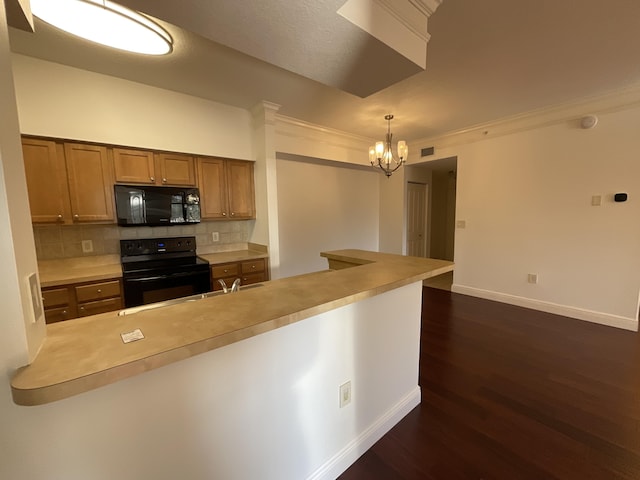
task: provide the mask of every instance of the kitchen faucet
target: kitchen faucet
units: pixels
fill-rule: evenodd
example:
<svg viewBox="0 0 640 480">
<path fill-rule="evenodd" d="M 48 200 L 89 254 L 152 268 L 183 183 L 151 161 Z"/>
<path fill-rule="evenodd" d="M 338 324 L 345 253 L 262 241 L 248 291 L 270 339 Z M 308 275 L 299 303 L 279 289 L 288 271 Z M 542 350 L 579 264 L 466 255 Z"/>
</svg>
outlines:
<svg viewBox="0 0 640 480">
<path fill-rule="evenodd" d="M 219 279 L 218 281 L 219 283 L 222 287 L 224 293 L 229 293 L 238 292 L 240 287 L 241 280 L 240 278 L 236 278 L 233 283 L 230 289 L 228 288 L 224 279 Z"/>
</svg>

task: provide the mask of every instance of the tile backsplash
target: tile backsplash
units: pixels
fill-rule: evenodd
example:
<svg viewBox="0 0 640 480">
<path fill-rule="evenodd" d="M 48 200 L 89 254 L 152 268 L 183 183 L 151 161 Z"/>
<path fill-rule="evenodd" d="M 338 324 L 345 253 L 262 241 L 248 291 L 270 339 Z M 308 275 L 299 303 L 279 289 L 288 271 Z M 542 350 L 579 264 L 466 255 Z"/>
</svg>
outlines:
<svg viewBox="0 0 640 480">
<path fill-rule="evenodd" d="M 120 227 L 113 225 L 42 225 L 34 226 L 34 235 L 38 260 L 47 260 L 95 255 L 120 254 L 119 239 L 127 239 L 184 236 L 195 236 L 198 250 L 225 250 L 225 246 L 248 242 L 250 221 L 217 221 L 213 222 L 204 222 L 194 225 L 163 227 Z M 83 253 L 82 243 L 87 240 L 91 240 L 93 251 L 89 253 Z M 219 232 L 219 242 L 212 242 L 212 232 Z"/>
</svg>

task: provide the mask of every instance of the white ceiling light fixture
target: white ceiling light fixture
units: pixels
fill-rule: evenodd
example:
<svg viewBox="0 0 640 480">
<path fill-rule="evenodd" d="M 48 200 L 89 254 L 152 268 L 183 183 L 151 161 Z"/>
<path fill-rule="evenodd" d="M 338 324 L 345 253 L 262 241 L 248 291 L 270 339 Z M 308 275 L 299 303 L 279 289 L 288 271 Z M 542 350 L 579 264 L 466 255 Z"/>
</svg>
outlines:
<svg viewBox="0 0 640 480">
<path fill-rule="evenodd" d="M 108 0 L 31 0 L 32 13 L 43 21 L 67 32 L 94 42 L 114 48 L 147 55 L 163 55 L 172 52 L 172 40 L 170 35 L 160 26 L 145 16 Z"/>
<path fill-rule="evenodd" d="M 388 129 L 385 142 L 376 142 L 375 146 L 369 147 L 369 159 L 373 167 L 378 167 L 389 177 L 406 161 L 408 154 L 408 148 L 405 141 L 399 141 L 397 144 L 397 159 L 392 150 L 392 134 L 390 131 L 390 122 L 394 117 L 391 113 L 384 117 L 388 122 Z"/>
</svg>

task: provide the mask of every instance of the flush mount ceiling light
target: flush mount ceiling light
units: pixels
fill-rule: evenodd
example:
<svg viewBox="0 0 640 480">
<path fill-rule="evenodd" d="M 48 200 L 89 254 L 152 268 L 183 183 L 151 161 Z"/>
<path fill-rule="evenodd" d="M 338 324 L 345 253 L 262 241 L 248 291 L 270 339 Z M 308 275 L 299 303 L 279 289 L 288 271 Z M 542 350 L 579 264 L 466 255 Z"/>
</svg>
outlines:
<svg viewBox="0 0 640 480">
<path fill-rule="evenodd" d="M 389 178 L 404 162 L 408 155 L 408 148 L 405 141 L 399 141 L 397 145 L 397 159 L 394 155 L 392 149 L 392 134 L 390 131 L 390 121 L 395 117 L 389 114 L 384 117 L 388 122 L 388 130 L 386 136 L 385 142 L 378 142 L 369 148 L 369 158 L 372 166 L 379 167 Z"/>
<path fill-rule="evenodd" d="M 152 55 L 163 55 L 172 52 L 172 40 L 169 34 L 157 24 L 139 13 L 107 0 L 31 0 L 32 13 L 43 21 L 72 34 L 103 45 L 136 53 Z"/>
</svg>

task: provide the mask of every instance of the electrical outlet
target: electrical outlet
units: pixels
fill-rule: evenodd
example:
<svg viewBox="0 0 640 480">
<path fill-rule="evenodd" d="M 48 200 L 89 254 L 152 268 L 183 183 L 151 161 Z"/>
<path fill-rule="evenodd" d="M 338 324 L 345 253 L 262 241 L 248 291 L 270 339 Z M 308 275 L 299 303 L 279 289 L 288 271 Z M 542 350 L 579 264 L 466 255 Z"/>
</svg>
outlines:
<svg viewBox="0 0 640 480">
<path fill-rule="evenodd" d="M 534 273 L 529 273 L 527 279 L 528 283 L 533 284 L 537 284 L 538 282 L 538 275 Z"/>
<path fill-rule="evenodd" d="M 211 234 L 213 243 L 214 242 L 218 242 L 219 240 L 219 232 L 212 232 Z"/>
<path fill-rule="evenodd" d="M 340 388 L 340 408 L 342 408 L 351 403 L 351 382 L 349 381 L 339 386 L 341 387 Z"/>
<path fill-rule="evenodd" d="M 89 253 L 93 252 L 93 245 L 92 240 L 83 240 L 82 243 L 82 252 L 85 253 Z"/>
<path fill-rule="evenodd" d="M 460 229 L 462 229 L 466 228 L 466 221 L 464 220 L 458 220 L 456 223 L 456 227 Z"/>
<path fill-rule="evenodd" d="M 602 202 L 602 198 L 601 195 L 593 195 L 592 198 L 591 205 L 594 206 L 601 206 Z"/>
</svg>

